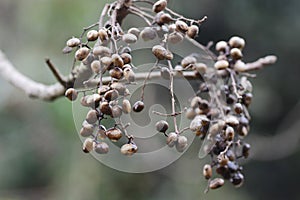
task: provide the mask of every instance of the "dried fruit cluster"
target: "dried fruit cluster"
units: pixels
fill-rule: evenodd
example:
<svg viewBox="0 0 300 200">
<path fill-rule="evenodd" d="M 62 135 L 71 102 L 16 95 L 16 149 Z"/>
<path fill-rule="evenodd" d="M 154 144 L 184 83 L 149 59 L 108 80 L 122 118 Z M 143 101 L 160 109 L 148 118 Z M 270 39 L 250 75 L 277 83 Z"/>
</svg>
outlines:
<svg viewBox="0 0 300 200">
<path fill-rule="evenodd" d="M 224 185 L 224 179 L 229 180 L 236 186 L 240 186 L 244 179 L 242 168 L 238 163 L 239 158 L 248 158 L 250 145 L 242 141 L 248 133 L 250 117 L 248 111 L 252 98 L 252 86 L 248 79 L 250 75 L 245 72 L 261 68 L 266 65 L 274 62 L 275 57 L 270 56 L 251 63 L 245 64 L 242 60 L 245 41 L 239 37 L 233 37 L 228 41 L 221 41 L 215 44 L 217 56 L 210 51 L 208 47 L 204 47 L 192 40 L 199 34 L 199 27 L 206 19 L 197 20 L 185 18 L 168 8 L 166 0 L 160 0 L 154 3 L 144 0 L 121 0 L 106 5 L 98 22 L 84 29 L 83 34 L 78 38 L 74 37 L 68 40 L 63 53 L 71 53 L 75 48 L 75 57 L 73 70 L 83 70 L 92 72 L 91 76 L 86 79 L 83 84 L 86 88 L 81 89 L 70 87 L 65 94 L 72 101 L 76 100 L 79 92 L 84 94 L 81 100 L 81 105 L 90 108 L 80 131 L 80 135 L 87 138 L 83 144 L 83 151 L 87 153 L 93 151 L 102 154 L 106 153 L 110 150 L 106 138 L 113 142 L 117 142 L 124 136 L 128 141 L 119 148 L 123 155 L 132 155 L 137 152 L 138 148 L 134 141 L 134 136 L 127 133 L 126 128 L 130 125 L 122 123 L 120 116 L 132 112 L 141 112 L 144 108 L 144 90 L 151 73 L 155 70 L 160 71 L 160 76 L 170 81 L 170 89 L 172 112 L 167 114 L 154 112 L 159 115 L 170 117 L 174 119 L 173 130 L 169 131 L 169 124 L 165 121 L 156 122 L 157 131 L 165 134 L 168 147 L 176 147 L 178 152 L 182 152 L 188 147 L 188 139 L 183 135 L 184 131 L 191 130 L 205 142 L 201 154 L 210 154 L 212 159 L 211 163 L 204 166 L 203 171 L 204 177 L 209 180 L 209 188 L 214 189 Z M 142 77 L 144 81 L 140 100 L 132 104 L 127 98 L 131 95 L 127 85 L 134 84 L 137 79 L 135 67 L 132 63 L 134 59 L 132 54 L 131 45 L 139 40 L 148 41 L 158 39 L 159 43 L 152 46 L 153 57 L 156 61 L 146 77 Z M 190 107 L 183 111 L 177 111 L 175 106 L 174 87 L 174 77 L 179 75 L 184 76 L 197 80 L 203 80 L 190 103 Z M 198 59 L 198 51 L 183 58 L 179 64 L 174 63 L 174 53 L 169 48 L 170 43 L 180 46 L 180 42 L 186 39 L 193 42 L 206 51 L 215 62 L 214 67 L 209 67 Z M 142 28 L 132 27 L 127 31 L 122 30 L 122 21 L 130 13 L 143 19 L 148 26 Z M 179 131 L 175 117 L 184 113 L 191 121 L 190 126 Z M 106 128 L 101 121 L 106 118 L 113 118 L 116 122 L 114 126 Z M 223 177 L 212 179 L 212 168 L 216 168 L 216 172 Z M 167 66 L 160 65 L 163 61 Z M 75 64 L 81 62 L 80 67 Z"/>
</svg>

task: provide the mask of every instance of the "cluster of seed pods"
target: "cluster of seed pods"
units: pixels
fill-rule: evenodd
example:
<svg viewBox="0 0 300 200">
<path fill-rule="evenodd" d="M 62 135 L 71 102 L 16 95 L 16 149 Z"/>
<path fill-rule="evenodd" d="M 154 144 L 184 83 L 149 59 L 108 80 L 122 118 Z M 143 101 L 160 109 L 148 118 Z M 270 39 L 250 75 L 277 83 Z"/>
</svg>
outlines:
<svg viewBox="0 0 300 200">
<path fill-rule="evenodd" d="M 148 41 L 158 39 L 159 43 L 153 45 L 152 52 L 155 65 L 152 69 L 159 70 L 162 78 L 170 80 L 170 90 L 173 111 L 165 116 L 176 118 L 180 114 L 185 114 L 186 118 L 191 120 L 190 126 L 180 132 L 177 127 L 175 119 L 171 131 L 168 123 L 163 120 L 156 122 L 156 130 L 166 135 L 166 143 L 170 148 L 175 147 L 178 152 L 182 152 L 186 150 L 189 141 L 182 133 L 187 130 L 194 132 L 200 139 L 204 140 L 203 145 L 199 154 L 211 155 L 211 162 L 203 166 L 203 175 L 208 181 L 208 188 L 215 189 L 221 187 L 227 179 L 234 185 L 238 187 L 243 184 L 244 178 L 239 160 L 249 156 L 250 145 L 244 142 L 244 138 L 248 135 L 250 116 L 248 112 L 248 108 L 252 100 L 252 86 L 248 78 L 246 64 L 242 61 L 243 55 L 242 51 L 245 45 L 245 39 L 235 36 L 226 41 L 221 41 L 215 44 L 216 56 L 209 50 L 205 49 L 211 53 L 214 60 L 214 66 L 210 67 L 198 60 L 197 52 L 185 57 L 178 63 L 173 63 L 174 53 L 167 47 L 170 43 L 179 47 L 181 42 L 186 39 L 193 40 L 199 34 L 199 26 L 205 21 L 206 17 L 201 20 L 188 19 L 167 8 L 167 0 L 160 0 L 155 3 L 147 1 L 143 2 L 151 5 L 152 9 L 139 9 L 139 6 L 134 6 L 134 2 L 129 0 L 125 1 L 120 0 L 109 5 L 107 11 L 108 20 L 104 24 L 102 21 L 84 30 L 84 34 L 79 38 L 74 37 L 68 40 L 63 53 L 70 53 L 75 49 L 75 63 L 80 62 L 80 68 L 91 71 L 92 75 L 84 83 L 96 82 L 95 88 L 89 85 L 85 88 L 77 89 L 71 87 L 66 90 L 65 96 L 72 101 L 76 100 L 80 92 L 84 94 L 80 101 L 82 106 L 90 108 L 80 131 L 80 135 L 86 138 L 83 144 L 83 151 L 87 153 L 93 151 L 100 154 L 108 153 L 109 147 L 107 139 L 112 142 L 118 142 L 123 136 L 129 140 L 120 146 L 120 152 L 125 155 L 132 155 L 138 151 L 138 147 L 134 140 L 134 135 L 129 134 L 126 129 L 129 124 L 123 124 L 120 117 L 131 112 L 141 112 L 144 108 L 143 94 L 140 100 L 133 102 L 129 101 L 130 92 L 127 85 L 136 84 L 136 68 L 133 64 L 134 59 L 130 47 L 139 40 Z M 196 80 L 203 80 L 196 92 L 197 96 L 191 97 L 190 107 L 181 112 L 175 110 L 175 103 L 172 80 L 178 73 L 183 74 L 190 71 Z M 132 27 L 125 32 L 116 18 L 116 13 L 121 9 L 128 9 L 128 12 L 143 18 L 148 26 L 141 28 Z M 110 117 L 116 121 L 113 127 L 108 128 L 103 125 L 102 120 Z M 161 61 L 167 63 L 167 67 L 162 67 L 158 65 Z M 103 81 L 104 77 L 110 77 L 109 81 Z M 145 77 L 144 86 L 148 77 Z M 97 31 L 93 28 L 98 26 Z"/>
</svg>

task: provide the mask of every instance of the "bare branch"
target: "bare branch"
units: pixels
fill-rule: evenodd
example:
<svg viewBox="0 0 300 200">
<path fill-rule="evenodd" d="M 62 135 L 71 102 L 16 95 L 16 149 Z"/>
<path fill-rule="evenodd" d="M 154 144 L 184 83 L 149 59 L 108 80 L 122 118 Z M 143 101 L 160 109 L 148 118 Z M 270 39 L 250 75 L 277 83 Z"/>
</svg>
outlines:
<svg viewBox="0 0 300 200">
<path fill-rule="evenodd" d="M 251 63 L 247 63 L 246 66 L 245 70 L 243 71 L 251 71 L 260 69 L 268 65 L 272 65 L 273 64 L 277 61 L 277 57 L 273 55 L 270 55 L 259 59 L 256 61 Z"/>
<path fill-rule="evenodd" d="M 59 83 L 58 83 L 51 85 L 45 85 L 34 81 L 19 72 L 13 65 L 6 57 L 2 51 L 0 49 L 0 76 L 17 88 L 25 92 L 28 96 L 32 98 L 36 98 L 48 101 L 51 101 L 59 97 L 64 95 L 65 89 L 65 87 Z"/>
</svg>

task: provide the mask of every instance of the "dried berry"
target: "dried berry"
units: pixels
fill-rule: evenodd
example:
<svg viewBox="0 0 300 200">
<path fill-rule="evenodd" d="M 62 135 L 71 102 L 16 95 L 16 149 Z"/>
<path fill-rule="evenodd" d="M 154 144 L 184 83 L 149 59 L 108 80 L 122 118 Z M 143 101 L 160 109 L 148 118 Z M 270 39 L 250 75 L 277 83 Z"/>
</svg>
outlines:
<svg viewBox="0 0 300 200">
<path fill-rule="evenodd" d="M 134 144 L 130 143 L 131 144 L 124 144 L 121 148 L 120 150 L 123 155 L 131 156 L 132 155 L 138 151 L 138 147 Z"/>
<path fill-rule="evenodd" d="M 88 153 L 93 150 L 93 148 L 94 140 L 92 138 L 88 138 L 84 141 L 83 146 L 82 148 L 84 153 Z"/>
<path fill-rule="evenodd" d="M 98 74 L 99 73 L 101 68 L 101 64 L 99 60 L 94 60 L 91 64 L 91 68 L 94 73 Z"/>
<path fill-rule="evenodd" d="M 154 4 L 152 8 L 153 12 L 157 12 L 156 13 L 163 11 L 167 5 L 167 0 L 160 0 L 158 1 Z"/>
<path fill-rule="evenodd" d="M 187 33 L 186 33 L 190 38 L 194 38 L 198 35 L 199 31 L 199 30 L 198 26 L 194 25 L 193 25 L 189 27 L 188 28 Z"/>
<path fill-rule="evenodd" d="M 127 114 L 131 112 L 131 105 L 129 101 L 130 100 L 124 99 L 122 103 L 122 109 L 125 114 Z"/>
<path fill-rule="evenodd" d="M 156 38 L 156 32 L 153 28 L 149 27 L 144 28 L 141 32 L 140 35 L 140 37 L 145 41 L 147 41 L 152 40 Z"/>
<path fill-rule="evenodd" d="M 93 109 L 91 110 L 87 113 L 86 120 L 89 124 L 95 124 L 93 123 L 97 122 L 98 118 L 98 112 L 95 110 Z"/>
<path fill-rule="evenodd" d="M 188 26 L 184 21 L 178 20 L 175 22 L 176 28 L 176 30 L 180 32 L 184 33 L 188 31 Z"/>
<path fill-rule="evenodd" d="M 229 62 L 226 60 L 221 60 L 217 61 L 214 65 L 214 66 L 217 70 L 221 70 L 225 69 L 229 67 Z"/>
<path fill-rule="evenodd" d="M 211 189 L 217 189 L 224 185 L 225 182 L 224 179 L 220 178 L 217 178 L 213 179 L 211 182 L 210 180 L 209 187 Z"/>
<path fill-rule="evenodd" d="M 87 37 L 88 41 L 93 41 L 97 40 L 99 35 L 98 33 L 99 32 L 95 30 L 91 30 L 87 32 Z"/>
<path fill-rule="evenodd" d="M 75 47 L 79 46 L 81 43 L 80 39 L 76 38 L 72 37 L 74 38 L 69 39 L 66 44 L 67 46 L 72 48 Z"/>
<path fill-rule="evenodd" d="M 70 88 L 66 90 L 65 95 L 70 101 L 75 101 L 77 99 L 78 95 L 77 91 L 73 88 Z"/>
<path fill-rule="evenodd" d="M 83 47 L 79 49 L 75 52 L 75 58 L 80 61 L 84 60 L 88 55 L 90 51 L 87 47 Z"/>
<path fill-rule="evenodd" d="M 165 133 L 169 127 L 169 125 L 166 121 L 162 120 L 161 120 L 157 122 L 155 126 L 156 126 L 156 130 L 159 132 Z"/>
<path fill-rule="evenodd" d="M 137 101 L 133 106 L 133 111 L 136 112 L 141 112 L 144 108 L 144 103 L 141 101 Z"/>
<path fill-rule="evenodd" d="M 187 148 L 188 142 L 187 138 L 184 136 L 178 136 L 177 142 L 176 144 L 176 148 L 178 152 L 182 152 Z"/>
<path fill-rule="evenodd" d="M 178 135 L 174 132 L 172 132 L 168 134 L 167 141 L 167 145 L 170 147 L 174 147 L 177 142 L 178 138 Z"/>
<path fill-rule="evenodd" d="M 210 179 L 212 176 L 212 169 L 211 165 L 207 164 L 205 166 L 204 164 L 203 171 L 203 175 L 206 179 Z"/>
<path fill-rule="evenodd" d="M 225 52 L 228 47 L 228 46 L 227 42 L 223 41 L 219 41 L 216 45 L 216 50 L 219 52 Z"/>
<path fill-rule="evenodd" d="M 116 128 L 110 128 L 112 129 L 108 129 L 106 132 L 107 137 L 113 142 L 117 142 L 122 136 L 122 131 L 120 129 Z"/>
<path fill-rule="evenodd" d="M 231 37 L 228 43 L 229 43 L 230 47 L 235 48 L 243 49 L 245 45 L 245 40 L 243 38 L 236 36 L 232 36 L 234 37 Z"/>
<path fill-rule="evenodd" d="M 109 150 L 109 148 L 108 144 L 104 142 L 100 142 L 100 143 L 94 145 L 94 151 L 99 154 L 107 154 Z"/>
<path fill-rule="evenodd" d="M 133 34 L 129 33 L 126 33 L 128 34 L 125 34 L 122 36 L 122 40 L 126 43 L 131 44 L 136 42 L 137 40 L 137 36 Z"/>
<path fill-rule="evenodd" d="M 156 58 L 160 60 L 164 60 L 166 58 L 165 56 L 167 52 L 167 51 L 163 46 L 159 45 L 156 45 L 152 47 L 152 52 L 156 57 Z"/>
</svg>

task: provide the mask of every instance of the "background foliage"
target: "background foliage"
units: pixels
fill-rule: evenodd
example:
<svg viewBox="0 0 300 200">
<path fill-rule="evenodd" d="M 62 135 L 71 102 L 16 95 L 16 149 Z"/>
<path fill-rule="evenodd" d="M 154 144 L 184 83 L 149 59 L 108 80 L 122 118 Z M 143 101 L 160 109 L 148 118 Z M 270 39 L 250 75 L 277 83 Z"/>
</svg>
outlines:
<svg viewBox="0 0 300 200">
<path fill-rule="evenodd" d="M 64 99 L 49 103 L 29 99 L 0 78 L 0 200 L 5 199 L 17 200 L 22 199 L 69 199 L 76 200 L 87 199 L 91 200 L 98 199 L 116 200 L 123 199 L 143 199 L 148 200 L 157 199 L 256 199 L 300 199 L 297 186 L 299 186 L 300 149 L 279 160 L 253 160 L 245 165 L 246 181 L 245 185 L 237 190 L 229 184 L 217 191 L 204 195 L 205 182 L 201 175 L 201 167 L 206 161 L 197 159 L 198 144 L 196 141 L 184 156 L 170 166 L 159 171 L 146 174 L 125 174 L 106 167 L 91 157 L 81 153 L 81 144 L 76 132 L 72 116 L 72 109 L 70 103 Z M 253 118 L 251 134 L 270 136 L 282 133 L 299 120 L 299 85 L 299 36 L 300 31 L 299 16 L 300 2 L 295 0 L 286 1 L 274 0 L 238 0 L 193 0 L 179 1 L 171 0 L 169 6 L 191 18 L 200 18 L 204 15 L 208 15 L 209 19 L 202 27 L 198 40 L 203 43 L 227 39 L 234 34 L 243 36 L 248 44 L 245 50 L 246 60 L 251 61 L 266 53 L 274 53 L 280 58 L 277 64 L 258 73 L 258 78 L 254 80 L 254 101 L 251 111 Z M 43 61 L 44 57 L 50 57 L 60 68 L 63 73 L 69 73 L 72 60 L 69 56 L 62 56 L 61 51 L 67 38 L 73 34 L 80 35 L 82 27 L 95 22 L 105 2 L 97 0 L 84 1 L 74 0 L 42 0 L 38 1 L 0 0 L 0 47 L 21 71 L 36 80 L 48 83 L 55 81 Z M 289 145 L 289 143 L 279 144 L 278 148 Z M 264 151 L 272 152 L 274 149 L 265 148 Z"/>
</svg>

